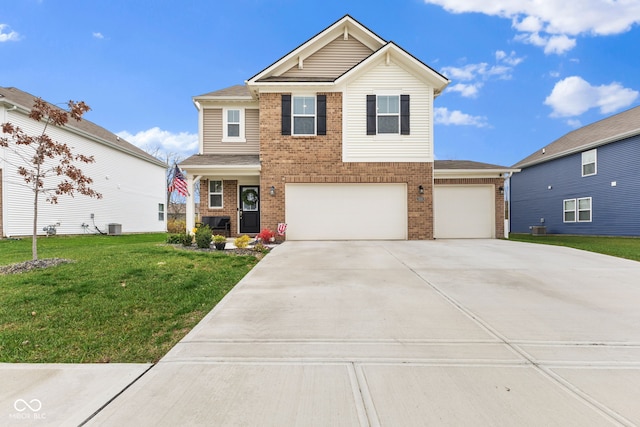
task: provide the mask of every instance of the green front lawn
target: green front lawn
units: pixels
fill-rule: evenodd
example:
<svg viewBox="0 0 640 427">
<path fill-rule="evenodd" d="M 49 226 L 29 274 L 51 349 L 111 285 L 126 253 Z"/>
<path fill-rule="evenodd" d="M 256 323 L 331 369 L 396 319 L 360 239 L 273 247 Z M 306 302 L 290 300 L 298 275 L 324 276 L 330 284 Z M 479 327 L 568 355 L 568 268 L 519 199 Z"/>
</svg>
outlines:
<svg viewBox="0 0 640 427">
<path fill-rule="evenodd" d="M 76 262 L 18 274 L 0 275 L 0 362 L 90 363 L 95 362 L 156 362 L 208 313 L 258 261 L 253 255 L 239 256 L 213 252 L 188 251 L 164 245 L 166 234 L 145 235 L 52 237 L 39 239 L 39 258 L 67 258 Z M 18 240 L 0 240 L 0 266 L 28 260 L 31 256 L 31 239 Z"/>
<path fill-rule="evenodd" d="M 640 238 L 611 237 L 595 236 L 554 235 L 538 236 L 534 236 L 527 234 L 511 234 L 509 240 L 546 244 L 570 247 L 603 254 L 640 261 Z"/>
</svg>

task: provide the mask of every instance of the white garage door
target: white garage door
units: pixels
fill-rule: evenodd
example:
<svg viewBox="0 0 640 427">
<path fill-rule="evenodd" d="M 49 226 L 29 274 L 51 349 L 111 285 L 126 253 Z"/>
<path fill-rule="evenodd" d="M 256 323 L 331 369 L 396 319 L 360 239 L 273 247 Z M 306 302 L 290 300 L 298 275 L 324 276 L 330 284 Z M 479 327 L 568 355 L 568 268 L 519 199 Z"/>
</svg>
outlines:
<svg viewBox="0 0 640 427">
<path fill-rule="evenodd" d="M 467 186 L 459 185 L 439 185 L 434 187 L 434 237 L 439 238 L 495 238 L 495 209 L 494 186 L 474 185 Z"/>
<path fill-rule="evenodd" d="M 286 184 L 285 209 L 287 228 L 287 240 L 407 240 L 407 192 L 405 184 Z"/>
</svg>

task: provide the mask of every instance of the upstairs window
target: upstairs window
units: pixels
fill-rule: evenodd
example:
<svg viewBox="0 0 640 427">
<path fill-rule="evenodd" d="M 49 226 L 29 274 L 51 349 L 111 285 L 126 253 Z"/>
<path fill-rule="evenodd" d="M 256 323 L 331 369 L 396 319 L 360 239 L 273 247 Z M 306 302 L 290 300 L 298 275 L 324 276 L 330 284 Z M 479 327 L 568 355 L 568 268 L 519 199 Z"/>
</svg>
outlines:
<svg viewBox="0 0 640 427">
<path fill-rule="evenodd" d="M 326 135 L 326 95 L 318 95 L 312 96 L 302 96 L 282 95 L 282 106 L 281 110 L 282 114 L 282 135 L 307 136 Z"/>
<path fill-rule="evenodd" d="M 367 135 L 388 134 L 410 135 L 410 95 L 367 95 L 367 101 L 366 105 L 367 113 Z"/>
<path fill-rule="evenodd" d="M 316 111 L 316 101 L 315 96 L 293 96 L 293 135 L 315 135 Z"/>
<path fill-rule="evenodd" d="M 244 109 L 223 109 L 223 142 L 245 142 L 244 127 Z"/>
<path fill-rule="evenodd" d="M 223 208 L 223 181 L 219 180 L 209 180 L 209 208 Z"/>
<path fill-rule="evenodd" d="M 582 153 L 582 177 L 586 176 L 595 175 L 597 172 L 597 153 L 596 149 L 591 149 L 593 150 L 586 151 Z"/>
<path fill-rule="evenodd" d="M 400 96 L 377 96 L 377 130 L 378 134 L 399 134 L 400 126 Z"/>
</svg>

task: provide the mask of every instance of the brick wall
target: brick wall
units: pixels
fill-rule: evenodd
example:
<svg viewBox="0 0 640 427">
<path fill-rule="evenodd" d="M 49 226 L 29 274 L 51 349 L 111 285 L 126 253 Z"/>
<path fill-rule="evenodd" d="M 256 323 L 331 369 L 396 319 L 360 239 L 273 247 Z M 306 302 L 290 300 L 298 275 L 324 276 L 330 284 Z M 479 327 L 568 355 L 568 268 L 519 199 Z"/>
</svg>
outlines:
<svg viewBox="0 0 640 427">
<path fill-rule="evenodd" d="M 263 194 L 261 201 L 261 225 L 275 230 L 278 223 L 285 220 L 285 196 L 284 192 L 286 183 L 406 183 L 408 191 L 408 236 L 410 240 L 433 239 L 433 206 L 432 201 L 433 163 L 380 163 L 376 162 L 342 163 L 342 93 L 327 93 L 327 135 L 307 137 L 281 135 L 281 94 L 273 93 L 264 93 L 260 95 L 261 175 L 261 186 Z M 268 189 L 273 185 L 276 189 L 276 196 L 268 196 Z M 420 196 L 418 192 L 418 185 L 424 186 L 424 195 Z"/>
<path fill-rule="evenodd" d="M 494 186 L 495 212 L 495 234 L 496 238 L 504 238 L 505 206 L 504 196 L 500 191 L 500 187 L 504 187 L 504 178 L 466 178 L 464 179 L 435 179 L 434 185 L 476 185 L 481 184 Z"/>
<path fill-rule="evenodd" d="M 231 235 L 237 235 L 238 228 L 237 219 L 237 211 L 238 205 L 237 192 L 238 180 L 223 180 L 223 208 L 219 209 L 209 208 L 209 179 L 202 179 L 200 182 L 200 204 L 199 214 L 201 219 L 204 216 L 229 216 L 231 219 Z"/>
</svg>

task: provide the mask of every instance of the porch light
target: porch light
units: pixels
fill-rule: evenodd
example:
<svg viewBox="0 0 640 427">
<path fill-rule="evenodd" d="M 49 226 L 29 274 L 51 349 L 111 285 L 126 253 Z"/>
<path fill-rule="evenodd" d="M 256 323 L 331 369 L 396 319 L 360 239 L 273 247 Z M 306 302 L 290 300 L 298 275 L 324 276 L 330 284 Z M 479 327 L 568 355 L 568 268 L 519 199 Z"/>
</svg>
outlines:
<svg viewBox="0 0 640 427">
<path fill-rule="evenodd" d="M 269 193 L 271 196 L 275 196 L 276 192 L 275 191 L 275 187 L 273 186 L 271 186 L 269 192 Z"/>
<path fill-rule="evenodd" d="M 424 194 L 424 189 L 423 185 L 419 185 L 418 188 L 419 194 Z"/>
<path fill-rule="evenodd" d="M 504 187 L 502 186 L 500 186 L 499 189 L 500 194 L 503 195 L 504 195 Z"/>
</svg>

